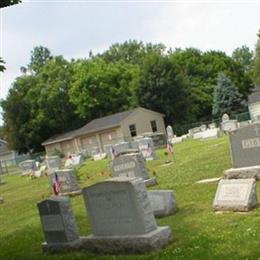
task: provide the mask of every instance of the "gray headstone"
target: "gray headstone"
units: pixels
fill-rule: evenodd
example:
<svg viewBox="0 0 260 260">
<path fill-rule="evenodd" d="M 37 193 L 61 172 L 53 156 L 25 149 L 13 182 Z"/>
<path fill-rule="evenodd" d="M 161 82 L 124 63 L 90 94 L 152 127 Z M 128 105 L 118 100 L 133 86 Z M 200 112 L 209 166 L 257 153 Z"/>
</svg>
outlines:
<svg viewBox="0 0 260 260">
<path fill-rule="evenodd" d="M 64 243 L 76 240 L 80 237 L 79 236 L 78 229 L 76 225 L 75 218 L 72 211 L 69 198 L 67 197 L 54 197 L 56 198 L 51 198 L 43 201 L 37 204 L 40 216 L 42 227 L 47 244 L 50 243 Z"/>
<path fill-rule="evenodd" d="M 94 235 L 101 236 L 130 235 L 144 234 L 155 230 L 157 227 L 153 214 L 150 202 L 144 185 L 141 178 L 126 178 L 123 177 L 119 178 L 113 178 L 100 183 L 95 184 L 89 187 L 84 188 L 82 192 L 90 221 L 92 229 Z"/>
<path fill-rule="evenodd" d="M 35 170 L 37 169 L 36 165 L 36 161 L 34 160 L 28 160 L 21 162 L 19 165 L 19 167 L 22 171 L 23 172 Z"/>
<path fill-rule="evenodd" d="M 236 130 L 236 131 L 229 135 L 232 156 L 233 168 L 245 167 L 250 166 L 260 165 L 260 155 L 259 157 L 260 151 L 260 123 L 256 124 L 253 124 L 246 127 L 240 128 Z"/>
<path fill-rule="evenodd" d="M 64 169 L 62 170 L 58 170 L 53 173 L 49 175 L 50 184 L 52 189 L 53 189 L 53 185 L 55 184 L 56 180 L 57 177 L 60 184 L 60 194 L 68 194 L 81 191 L 80 190 L 80 187 L 79 187 L 74 169 Z"/>
<path fill-rule="evenodd" d="M 130 148 L 131 150 L 131 146 L 129 142 L 120 142 L 122 143 L 115 144 L 113 147 L 116 153 L 116 154 L 120 154 L 125 152 L 129 150 Z"/>
<path fill-rule="evenodd" d="M 143 156 L 146 160 L 152 160 L 156 159 L 156 156 L 154 147 L 152 138 L 140 138 L 142 139 L 138 139 L 132 142 L 131 143 L 132 148 L 135 149 L 139 149 Z"/>
<path fill-rule="evenodd" d="M 143 179 L 148 179 L 149 177 L 143 156 L 139 153 L 132 153 L 130 154 L 126 154 L 115 158 L 112 162 L 112 168 L 113 176 L 116 177 L 139 177 Z"/>
<path fill-rule="evenodd" d="M 93 235 L 82 238 L 82 244 L 85 249 L 96 253 L 115 254 L 127 254 L 144 253 L 159 249 L 166 244 L 171 238 L 171 231 L 169 227 L 157 227 L 147 192 L 141 178 L 122 178 L 113 178 L 83 189 L 83 195 L 91 225 Z"/>
<path fill-rule="evenodd" d="M 260 165 L 256 166 L 255 166 L 236 168 L 232 168 L 225 171 L 224 172 L 224 178 L 229 179 L 240 179 L 255 178 L 258 182 L 260 179 Z"/>
<path fill-rule="evenodd" d="M 235 179 L 231 180 L 222 180 L 219 182 L 217 190 L 213 204 L 214 211 L 248 211 L 253 208 L 257 205 L 256 183 L 255 179 Z"/>
<path fill-rule="evenodd" d="M 46 159 L 46 164 L 48 171 L 49 175 L 50 174 L 61 168 L 61 158 L 58 156 L 48 156 Z"/>
<path fill-rule="evenodd" d="M 177 209 L 176 199 L 171 190 L 150 190 L 152 191 L 148 191 L 148 195 L 151 202 L 152 207 L 153 211 L 155 217 L 163 217 L 175 213 Z"/>
</svg>

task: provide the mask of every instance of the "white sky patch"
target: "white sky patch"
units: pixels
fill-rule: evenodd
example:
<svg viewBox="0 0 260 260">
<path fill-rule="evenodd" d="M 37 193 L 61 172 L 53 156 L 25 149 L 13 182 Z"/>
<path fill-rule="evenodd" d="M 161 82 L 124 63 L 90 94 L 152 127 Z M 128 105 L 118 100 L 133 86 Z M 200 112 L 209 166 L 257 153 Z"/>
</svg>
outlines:
<svg viewBox="0 0 260 260">
<path fill-rule="evenodd" d="M 205 51 L 211 49 L 224 51 L 230 55 L 234 49 L 245 44 L 253 50 L 257 39 L 256 35 L 260 26 L 260 1 L 154 1 L 79 1 L 75 0 L 57 1 L 48 1 L 26 0 L 21 4 L 5 8 L 2 12 L 2 27 L 0 34 L 0 56 L 4 58 L 7 68 L 1 77 L 0 86 L 0 98 L 5 98 L 11 85 L 15 78 L 20 75 L 20 67 L 28 64 L 30 60 L 30 53 L 33 47 L 41 45 L 47 47 L 53 55 L 62 55 L 68 59 L 87 58 L 91 50 L 94 54 L 102 52 L 114 43 L 123 42 L 133 39 L 145 42 L 162 43 L 171 48 L 178 48 L 194 47 Z"/>
</svg>

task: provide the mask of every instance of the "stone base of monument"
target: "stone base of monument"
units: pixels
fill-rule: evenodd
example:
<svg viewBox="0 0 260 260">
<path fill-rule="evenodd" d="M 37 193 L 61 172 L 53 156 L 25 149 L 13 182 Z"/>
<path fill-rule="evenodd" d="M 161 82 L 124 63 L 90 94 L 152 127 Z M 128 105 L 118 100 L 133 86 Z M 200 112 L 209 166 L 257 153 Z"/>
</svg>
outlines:
<svg viewBox="0 0 260 260">
<path fill-rule="evenodd" d="M 239 168 L 232 168 L 225 171 L 224 172 L 224 178 L 227 179 L 241 179 L 254 178 L 259 181 L 260 179 L 260 165 L 256 165 L 258 166 L 243 167 Z"/>
<path fill-rule="evenodd" d="M 97 236 L 91 235 L 86 237 L 82 237 L 82 248 L 90 252 L 101 254 L 140 254 L 157 250 L 161 249 L 164 246 L 172 239 L 172 235 L 170 227 L 166 226 L 162 227 L 157 227 L 157 229 L 148 233 L 140 235 L 114 236 Z"/>
<path fill-rule="evenodd" d="M 153 186 L 158 184 L 157 180 L 155 179 L 157 178 L 151 178 L 144 180 L 144 183 L 146 187 L 148 187 Z"/>
<path fill-rule="evenodd" d="M 81 248 L 82 242 L 81 238 L 70 242 L 58 243 L 45 243 L 47 242 L 42 243 L 42 248 L 43 252 L 50 253 L 61 253 L 73 251 L 79 250 Z"/>
</svg>

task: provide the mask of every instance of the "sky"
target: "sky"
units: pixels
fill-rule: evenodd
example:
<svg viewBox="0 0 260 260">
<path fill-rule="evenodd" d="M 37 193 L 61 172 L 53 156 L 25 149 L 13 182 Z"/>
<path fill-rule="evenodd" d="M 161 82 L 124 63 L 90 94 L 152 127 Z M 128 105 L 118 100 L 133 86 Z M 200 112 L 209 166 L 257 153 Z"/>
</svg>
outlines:
<svg viewBox="0 0 260 260">
<path fill-rule="evenodd" d="M 162 43 L 171 48 L 178 48 L 195 47 L 204 51 L 212 49 L 225 51 L 230 56 L 234 49 L 245 44 L 253 50 L 257 39 L 256 35 L 260 27 L 260 1 L 166 1 L 116 0 L 112 1 L 106 0 L 89 1 L 85 0 L 23 0 L 22 4 L 0 9 L 0 55 L 6 62 L 6 71 L 0 74 L 0 99 L 6 98 L 8 91 L 16 77 L 20 75 L 20 67 L 28 65 L 30 58 L 30 53 L 33 47 L 41 45 L 47 47 L 53 55 L 63 55 L 66 59 L 88 57 L 89 50 L 95 53 L 102 52 L 114 43 L 122 42 L 133 39 L 145 42 Z"/>
</svg>

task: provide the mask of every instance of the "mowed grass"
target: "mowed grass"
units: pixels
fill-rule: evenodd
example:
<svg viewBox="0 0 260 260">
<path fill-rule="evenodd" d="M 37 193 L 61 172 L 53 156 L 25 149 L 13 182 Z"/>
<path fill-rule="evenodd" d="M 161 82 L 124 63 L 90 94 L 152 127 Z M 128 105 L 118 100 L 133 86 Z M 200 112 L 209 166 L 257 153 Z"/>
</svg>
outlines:
<svg viewBox="0 0 260 260">
<path fill-rule="evenodd" d="M 178 212 L 174 215 L 157 220 L 158 225 L 168 225 L 172 228 L 173 240 L 163 249 L 153 253 L 143 255 L 125 256 L 95 255 L 85 252 L 51 255 L 43 254 L 41 250 L 41 244 L 44 240 L 36 204 L 41 200 L 48 197 L 50 193 L 47 177 L 34 180 L 29 180 L 18 175 L 5 176 L 6 185 L 0 186 L 0 196 L 4 197 L 5 203 L 0 205 L 0 259 L 137 259 L 260 259 L 260 207 L 248 213 L 233 213 L 217 214 L 212 211 L 212 204 L 218 184 L 196 184 L 195 182 L 202 179 L 223 176 L 223 170 L 230 168 L 229 147 L 227 137 L 224 136 L 216 140 L 205 141 L 191 140 L 175 145 L 176 162 L 167 166 L 162 166 L 167 157 L 164 155 L 165 150 L 157 150 L 159 160 L 147 162 L 147 166 L 151 175 L 156 174 L 159 184 L 150 189 L 168 189 L 173 190 L 176 196 L 178 205 Z M 110 177 L 111 173 L 108 160 L 96 162 L 88 160 L 78 171 L 80 187 L 88 186 L 96 182 Z M 92 234 L 82 196 L 71 198 L 73 208 L 81 235 Z M 260 186 L 258 182 L 257 186 L 258 198 L 260 195 Z"/>
</svg>

